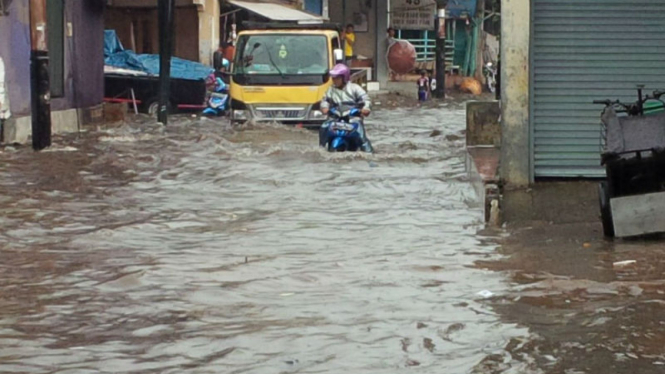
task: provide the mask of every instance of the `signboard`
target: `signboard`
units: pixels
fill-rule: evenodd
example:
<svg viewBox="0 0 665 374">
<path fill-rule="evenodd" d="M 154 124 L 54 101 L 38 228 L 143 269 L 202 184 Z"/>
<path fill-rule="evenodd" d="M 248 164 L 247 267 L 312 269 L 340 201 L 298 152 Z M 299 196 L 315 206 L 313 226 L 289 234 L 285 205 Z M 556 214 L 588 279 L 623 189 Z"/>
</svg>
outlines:
<svg viewBox="0 0 665 374">
<path fill-rule="evenodd" d="M 436 0 L 391 0 L 391 9 L 398 10 L 408 8 L 417 8 L 425 6 L 429 7 L 430 6 L 436 6 Z"/>
<path fill-rule="evenodd" d="M 430 30 L 434 28 L 434 20 L 436 13 L 436 0 L 391 0 L 391 26 L 396 29 L 417 30 Z"/>
</svg>

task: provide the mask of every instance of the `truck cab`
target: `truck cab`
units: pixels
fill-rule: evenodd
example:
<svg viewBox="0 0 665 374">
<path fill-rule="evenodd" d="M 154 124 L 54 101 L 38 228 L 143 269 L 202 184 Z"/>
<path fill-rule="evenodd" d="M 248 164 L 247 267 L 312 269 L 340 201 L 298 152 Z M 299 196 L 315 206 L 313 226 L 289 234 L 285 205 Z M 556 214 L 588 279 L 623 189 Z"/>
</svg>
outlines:
<svg viewBox="0 0 665 374">
<path fill-rule="evenodd" d="M 324 24 L 310 25 L 256 24 L 238 34 L 230 84 L 231 106 L 231 118 L 233 122 L 256 121 L 274 121 L 311 126 L 318 126 L 327 118 L 320 110 L 319 105 L 326 91 L 332 83 L 328 72 L 336 63 L 344 61 L 338 25 Z"/>
</svg>

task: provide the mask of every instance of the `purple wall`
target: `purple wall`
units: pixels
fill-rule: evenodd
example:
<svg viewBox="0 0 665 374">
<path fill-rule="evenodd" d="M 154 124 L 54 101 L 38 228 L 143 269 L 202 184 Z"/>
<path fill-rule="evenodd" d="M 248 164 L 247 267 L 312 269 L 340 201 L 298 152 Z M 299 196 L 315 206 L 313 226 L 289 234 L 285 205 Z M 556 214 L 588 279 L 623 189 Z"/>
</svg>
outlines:
<svg viewBox="0 0 665 374">
<path fill-rule="evenodd" d="M 65 28 L 68 21 L 72 23 L 73 37 L 66 37 L 64 42 L 65 48 L 65 97 L 52 99 L 52 111 L 88 107 L 102 103 L 103 97 L 103 34 L 104 26 L 102 1 L 64 0 L 66 5 L 65 14 Z M 30 115 L 30 54 L 29 1 L 12 1 L 9 10 L 9 16 L 0 16 L 0 56 L 4 60 L 6 68 L 6 83 L 9 93 L 12 115 L 17 116 Z"/>
<path fill-rule="evenodd" d="M 29 12 L 28 1 L 12 1 L 8 10 L 10 15 L 0 16 L 0 57 L 2 57 L 5 64 L 6 72 L 6 86 L 8 90 L 12 115 L 19 116 L 28 115 L 30 112 L 30 69 L 29 65 L 30 53 Z"/>
</svg>

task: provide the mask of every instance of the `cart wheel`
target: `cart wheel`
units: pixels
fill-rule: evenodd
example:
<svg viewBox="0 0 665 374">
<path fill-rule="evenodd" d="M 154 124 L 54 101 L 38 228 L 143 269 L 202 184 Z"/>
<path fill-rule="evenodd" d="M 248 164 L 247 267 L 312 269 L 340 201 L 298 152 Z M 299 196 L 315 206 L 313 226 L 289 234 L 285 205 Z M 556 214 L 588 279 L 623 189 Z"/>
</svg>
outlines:
<svg viewBox="0 0 665 374">
<path fill-rule="evenodd" d="M 153 101 L 147 105 L 146 110 L 147 114 L 152 117 L 156 117 L 159 109 L 159 105 L 158 101 Z"/>
<path fill-rule="evenodd" d="M 157 117 L 157 116 L 159 109 L 159 101 L 156 99 L 152 100 L 151 100 L 147 103 L 145 107 L 145 111 L 149 116 L 153 117 Z M 168 113 L 173 113 L 172 109 L 173 107 L 171 103 L 169 101 L 168 106 Z"/>
<path fill-rule="evenodd" d="M 604 236 L 608 238 L 614 238 L 615 234 L 612 215 L 611 211 L 609 191 L 608 187 L 607 182 L 601 182 L 598 187 L 599 202 L 600 204 L 601 221 L 602 223 Z"/>
</svg>

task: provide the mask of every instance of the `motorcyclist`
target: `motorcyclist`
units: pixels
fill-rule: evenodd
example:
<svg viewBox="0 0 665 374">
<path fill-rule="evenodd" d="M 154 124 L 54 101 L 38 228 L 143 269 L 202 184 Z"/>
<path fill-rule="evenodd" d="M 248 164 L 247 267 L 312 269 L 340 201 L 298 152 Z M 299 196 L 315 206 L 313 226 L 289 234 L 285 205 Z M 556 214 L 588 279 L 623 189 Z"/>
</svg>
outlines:
<svg viewBox="0 0 665 374">
<path fill-rule="evenodd" d="M 363 117 L 369 116 L 371 112 L 370 108 L 371 102 L 369 95 L 357 84 L 350 82 L 351 71 L 345 64 L 336 64 L 328 73 L 333 80 L 333 84 L 326 92 L 320 105 L 322 114 L 328 114 L 331 108 L 335 108 L 341 112 L 344 112 L 354 107 L 361 108 L 361 113 Z M 362 140 L 361 150 L 364 152 L 373 152 L 373 148 L 371 143 L 367 137 L 363 122 L 361 120 L 358 124 L 358 132 Z M 321 147 L 326 147 L 326 136 L 329 123 L 325 122 L 320 129 L 319 138 Z"/>
</svg>

